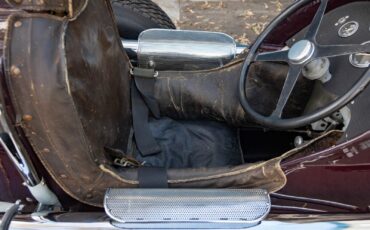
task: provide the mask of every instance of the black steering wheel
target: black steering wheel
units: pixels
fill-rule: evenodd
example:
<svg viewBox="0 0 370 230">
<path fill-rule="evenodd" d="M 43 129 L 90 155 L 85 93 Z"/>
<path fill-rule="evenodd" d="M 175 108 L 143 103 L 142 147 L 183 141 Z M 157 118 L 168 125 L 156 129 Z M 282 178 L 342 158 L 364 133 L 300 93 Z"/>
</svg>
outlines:
<svg viewBox="0 0 370 230">
<path fill-rule="evenodd" d="M 294 43 L 290 49 L 271 52 L 265 52 L 259 53 L 257 52 L 263 42 L 270 34 L 276 26 L 277 26 L 298 9 L 304 6 L 312 0 L 303 0 L 291 6 L 270 23 L 264 31 L 260 35 L 251 47 L 247 56 L 244 62 L 240 78 L 239 89 L 240 102 L 246 113 L 257 123 L 266 127 L 278 129 L 291 129 L 301 127 L 312 123 L 330 115 L 339 110 L 351 101 L 364 90 L 370 81 L 370 67 L 352 87 L 350 90 L 325 107 L 319 109 L 311 113 L 297 117 L 284 119 L 282 116 L 283 111 L 289 99 L 298 79 L 301 75 L 302 69 L 305 65 L 316 59 L 346 55 L 357 53 L 370 52 L 370 43 L 365 44 L 341 45 L 321 45 L 317 43 L 316 39 L 319 28 L 328 4 L 328 0 L 321 0 L 319 7 L 303 39 Z M 252 108 L 248 102 L 245 91 L 248 73 L 250 65 L 255 61 L 282 62 L 286 62 L 289 66 L 289 70 L 279 98 L 276 107 L 270 116 L 265 116 L 258 113 Z"/>
</svg>

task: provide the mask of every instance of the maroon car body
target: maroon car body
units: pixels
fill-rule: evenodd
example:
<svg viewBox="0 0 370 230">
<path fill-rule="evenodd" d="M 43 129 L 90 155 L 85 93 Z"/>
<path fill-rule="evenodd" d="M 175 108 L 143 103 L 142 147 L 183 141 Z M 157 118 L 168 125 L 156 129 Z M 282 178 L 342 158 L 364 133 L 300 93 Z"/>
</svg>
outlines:
<svg viewBox="0 0 370 230">
<path fill-rule="evenodd" d="M 367 119 L 367 124 L 362 124 L 369 129 L 350 139 L 331 147 L 299 157 L 285 159 L 282 163 L 282 167 L 287 177 L 287 184 L 277 193 L 271 194 L 272 202 L 271 219 L 283 219 L 281 214 L 302 214 L 300 221 L 304 220 L 307 214 L 317 214 L 309 221 L 325 219 L 325 214 L 337 214 L 338 220 L 351 216 L 351 219 L 368 219 L 370 200 L 369 192 L 370 188 L 370 119 Z M 22 185 L 23 181 L 18 172 L 2 148 L 0 154 L 0 200 L 12 203 L 20 199 L 32 209 L 35 204 L 27 188 Z M 295 34 L 309 24 L 318 6 L 318 1 L 314 1 L 289 17 L 285 22 L 275 29 L 264 45 L 266 50 L 272 50 L 282 45 Z M 30 157 L 38 172 L 63 204 L 71 208 L 69 209 L 90 212 L 101 212 L 101 209 L 78 202 L 65 193 L 50 176 L 37 157 L 29 150 Z M 334 0 L 329 3 L 329 11 L 353 0 Z M 6 11 L 0 11 L 0 20 L 6 16 Z M 25 138 L 19 128 L 19 135 L 26 144 Z M 0 71 L 0 79 L 4 80 L 3 71 Z M 7 107 L 9 113 L 13 108 Z M 368 113 L 362 115 L 369 117 Z M 3 95 L 5 99 L 8 95 Z M 332 217 L 327 219 L 336 219 Z"/>
</svg>

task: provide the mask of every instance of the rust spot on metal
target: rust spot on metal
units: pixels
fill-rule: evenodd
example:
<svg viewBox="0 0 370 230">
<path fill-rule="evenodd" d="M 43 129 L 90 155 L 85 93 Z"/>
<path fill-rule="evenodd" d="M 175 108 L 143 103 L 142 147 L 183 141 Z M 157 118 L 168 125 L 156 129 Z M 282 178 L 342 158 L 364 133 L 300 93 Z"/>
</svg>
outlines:
<svg viewBox="0 0 370 230">
<path fill-rule="evenodd" d="M 14 77 L 19 77 L 21 73 L 21 70 L 16 66 L 12 65 L 10 71 L 11 75 Z"/>
<path fill-rule="evenodd" d="M 33 117 L 31 115 L 25 114 L 27 115 L 23 115 L 22 120 L 28 122 L 32 121 Z"/>
</svg>

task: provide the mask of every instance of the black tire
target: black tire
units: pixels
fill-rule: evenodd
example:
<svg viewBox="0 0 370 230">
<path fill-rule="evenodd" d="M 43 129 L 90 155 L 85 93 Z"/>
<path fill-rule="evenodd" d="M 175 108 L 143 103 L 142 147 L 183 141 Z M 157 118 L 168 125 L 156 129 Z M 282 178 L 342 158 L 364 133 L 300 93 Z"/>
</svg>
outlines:
<svg viewBox="0 0 370 230">
<path fill-rule="evenodd" d="M 122 38 L 129 39 L 137 39 L 141 32 L 147 29 L 155 28 L 176 29 L 175 25 L 164 11 L 156 4 L 150 0 L 111 0 L 112 6 L 115 16 L 118 28 L 119 33 Z"/>
</svg>

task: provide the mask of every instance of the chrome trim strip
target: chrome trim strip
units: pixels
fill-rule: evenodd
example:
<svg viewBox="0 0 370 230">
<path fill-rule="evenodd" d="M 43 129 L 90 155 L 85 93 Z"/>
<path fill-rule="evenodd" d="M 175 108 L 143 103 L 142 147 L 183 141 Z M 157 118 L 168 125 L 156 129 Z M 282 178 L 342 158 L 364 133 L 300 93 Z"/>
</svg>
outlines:
<svg viewBox="0 0 370 230">
<path fill-rule="evenodd" d="M 129 40 L 121 39 L 123 47 L 127 50 L 130 50 L 136 53 L 137 53 L 139 48 L 139 44 L 137 40 Z M 244 50 L 248 49 L 249 46 L 248 45 L 240 44 L 236 44 L 236 55 L 238 55 L 244 52 Z"/>
<path fill-rule="evenodd" d="M 370 220 L 361 220 L 339 221 L 326 221 L 317 219 L 319 220 L 310 222 L 294 221 L 290 220 L 284 221 L 278 221 L 270 220 L 264 221 L 254 229 L 262 230 L 291 229 L 339 229 L 368 229 L 370 226 Z M 108 221 L 102 222 L 81 223 L 75 222 L 70 222 L 66 223 L 56 222 L 41 223 L 37 222 L 17 221 L 13 221 L 11 225 L 11 230 L 24 230 L 28 229 L 33 230 L 37 229 L 40 230 L 44 229 L 49 230 L 49 229 L 58 230 L 117 230 L 118 228 L 111 225 Z"/>
</svg>

